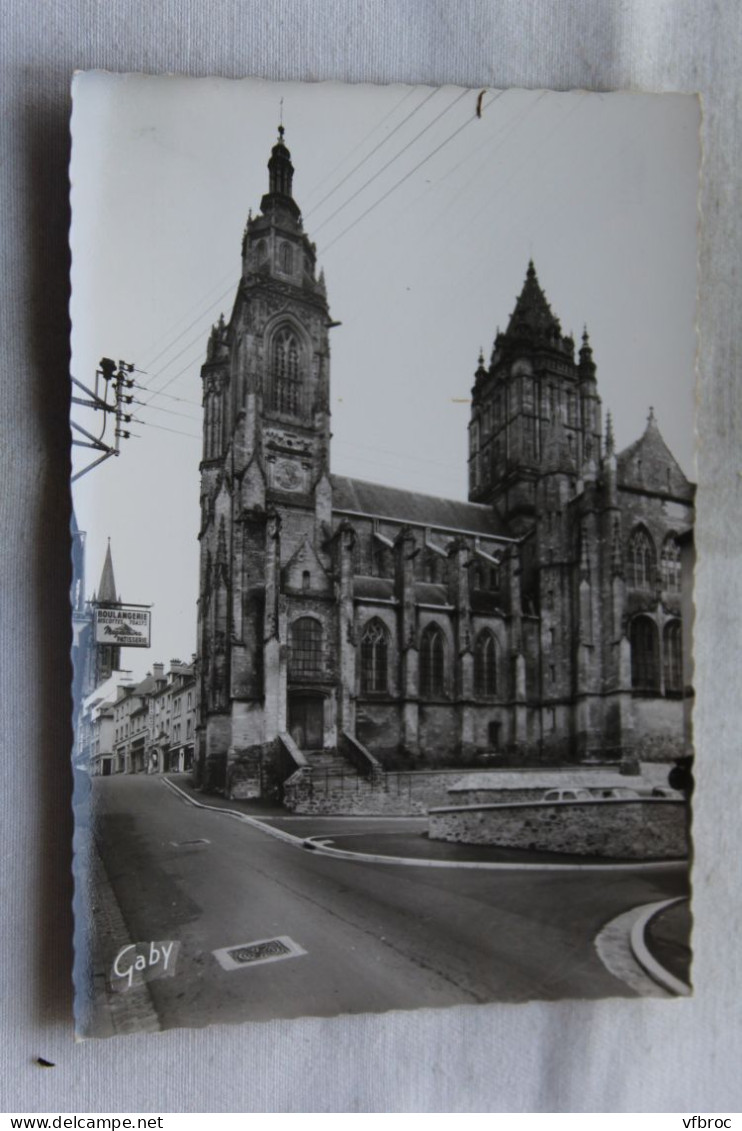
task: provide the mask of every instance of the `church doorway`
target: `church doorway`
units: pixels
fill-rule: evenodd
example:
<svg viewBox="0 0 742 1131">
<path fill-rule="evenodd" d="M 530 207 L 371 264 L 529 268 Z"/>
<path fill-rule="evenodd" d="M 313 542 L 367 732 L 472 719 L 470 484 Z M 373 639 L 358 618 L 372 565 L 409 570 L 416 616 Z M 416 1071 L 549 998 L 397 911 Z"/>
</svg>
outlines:
<svg viewBox="0 0 742 1131">
<path fill-rule="evenodd" d="M 288 715 L 289 733 L 299 748 L 303 750 L 319 750 L 323 749 L 324 728 L 323 724 L 324 702 L 322 696 L 310 695 L 290 695 L 288 702 Z"/>
</svg>

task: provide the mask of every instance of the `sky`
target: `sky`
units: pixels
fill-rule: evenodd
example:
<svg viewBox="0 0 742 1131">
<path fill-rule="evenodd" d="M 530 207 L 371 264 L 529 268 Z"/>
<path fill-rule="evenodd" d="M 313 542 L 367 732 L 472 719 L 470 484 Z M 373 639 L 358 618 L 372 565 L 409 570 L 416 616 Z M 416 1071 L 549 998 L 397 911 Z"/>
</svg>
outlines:
<svg viewBox="0 0 742 1131">
<path fill-rule="evenodd" d="M 249 208 L 256 212 L 269 180 L 266 165 L 282 114 L 295 171 L 294 193 L 325 275 L 334 327 L 331 340 L 332 470 L 342 474 L 453 498 L 465 498 L 469 398 L 480 347 L 488 358 L 498 327 L 505 328 L 532 257 L 542 286 L 565 332 L 590 332 L 604 412 L 611 410 L 619 451 L 642 434 L 650 404 L 665 438 L 689 479 L 693 477 L 699 108 L 694 96 L 493 90 L 471 92 L 458 88 L 317 84 L 121 75 L 92 72 L 75 77 L 72 125 L 72 376 L 90 387 L 101 356 L 135 364 L 131 435 L 120 453 L 76 480 L 73 495 L 79 528 L 87 532 L 87 594 L 97 586 L 110 537 L 117 587 L 124 601 L 152 605 L 152 648 L 124 650 L 122 664 L 139 678 L 158 660 L 188 659 L 195 649 L 201 439 L 200 376 L 210 325 L 231 310 L 240 271 L 240 244 Z M 72 420 L 98 434 L 102 415 L 73 405 Z M 94 453 L 76 447 L 72 470 L 85 468 Z"/>
</svg>

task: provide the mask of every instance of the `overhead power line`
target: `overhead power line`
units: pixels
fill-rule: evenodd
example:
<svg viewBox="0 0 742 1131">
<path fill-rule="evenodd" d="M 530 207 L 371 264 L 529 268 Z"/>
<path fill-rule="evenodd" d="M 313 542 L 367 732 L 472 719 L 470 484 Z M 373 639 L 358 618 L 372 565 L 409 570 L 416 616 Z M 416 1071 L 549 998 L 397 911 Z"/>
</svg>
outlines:
<svg viewBox="0 0 742 1131">
<path fill-rule="evenodd" d="M 434 88 L 416 107 L 360 161 L 315 205 L 307 211 L 305 218 L 310 216 L 315 212 L 349 180 L 354 174 L 359 169 L 403 127 L 437 93 L 439 88 Z"/>
<path fill-rule="evenodd" d="M 232 280 L 235 273 L 231 272 L 215 284 L 207 294 L 189 309 L 189 314 L 195 307 L 199 307 L 199 311 L 191 321 L 181 330 L 156 354 L 145 362 L 141 372 L 147 372 L 178 343 L 186 333 L 211 311 L 232 294 L 234 287 L 233 282 L 215 298 L 208 301 L 205 307 L 201 305 L 214 290 L 222 286 L 227 279 Z M 435 88 L 383 140 L 351 170 L 350 174 L 335 186 L 332 191 L 310 211 L 314 211 L 331 195 L 384 144 L 436 93 Z M 371 136 L 417 89 L 413 87 L 408 90 L 393 108 L 365 137 Z M 156 374 L 151 375 L 153 380 L 166 370 L 179 354 L 169 360 Z M 189 315 L 187 314 L 173 324 L 173 329 Z M 158 390 L 150 389 L 152 395 L 160 395 Z M 360 142 L 351 153 L 355 152 L 364 142 Z M 347 160 L 347 155 L 340 164 Z"/>
<path fill-rule="evenodd" d="M 145 361 L 140 372 L 148 370 L 178 341 L 183 334 L 187 333 L 189 328 L 213 306 L 222 301 L 226 294 L 230 293 L 231 287 L 225 292 L 223 290 L 225 283 L 229 280 L 233 281 L 236 273 L 232 270 L 226 274 L 185 311 L 167 330 L 163 331 L 163 335 L 173 333 L 197 309 L 201 312 L 183 329 L 178 331 L 174 338 L 165 346 L 161 348 L 159 353 Z M 217 298 L 209 300 L 208 304 L 204 309 L 203 304 L 216 289 L 220 289 L 220 293 Z"/>
<path fill-rule="evenodd" d="M 203 347 L 203 338 L 204 332 L 202 328 L 198 335 L 188 343 L 176 354 L 171 359 L 159 372 L 151 375 L 151 380 L 155 380 L 166 372 L 167 369 L 185 353 L 197 344 L 201 346 L 198 356 L 201 354 Z M 160 388 L 152 389 L 150 397 L 150 402 L 155 396 L 162 395 L 162 390 L 168 387 L 175 378 L 172 378 L 164 383 Z M 176 376 L 179 376 L 186 370 L 182 368 Z M 192 362 L 189 362 L 185 369 L 189 368 Z"/>
<path fill-rule="evenodd" d="M 428 224 L 423 235 L 432 230 L 436 230 L 442 218 L 450 213 L 451 201 L 455 198 L 458 205 L 457 212 L 468 214 L 468 209 L 462 204 L 479 183 L 482 171 L 494 160 L 502 161 L 501 145 L 514 132 L 518 130 L 525 118 L 533 112 L 547 92 L 541 92 L 533 103 L 528 103 L 512 120 L 501 125 L 490 138 L 482 160 L 468 173 L 463 187 L 457 185 L 444 204 Z M 449 169 L 438 181 L 438 189 L 455 172 L 461 169 L 479 151 L 473 151 L 460 163 L 453 163 Z M 499 92 L 497 98 L 508 92 Z M 421 198 L 418 196 L 414 203 Z"/>
<path fill-rule="evenodd" d="M 429 161 L 466 128 L 479 119 L 473 116 L 465 122 L 450 134 L 425 157 L 406 173 L 380 197 L 373 203 L 358 217 L 323 248 L 325 253 L 372 212 L 415 173 Z M 498 92 L 487 105 L 489 105 L 499 97 L 502 92 Z M 465 94 L 471 93 L 465 90 Z"/>
<path fill-rule="evenodd" d="M 451 102 L 394 156 L 388 161 L 348 198 L 328 217 L 314 229 L 314 235 L 328 224 L 406 152 L 446 114 L 465 97 L 469 94 L 469 90 L 464 90 Z"/>
<path fill-rule="evenodd" d="M 152 397 L 164 394 L 163 390 L 170 387 L 173 383 L 189 370 L 199 359 L 203 355 L 200 349 L 177 373 L 172 376 L 162 385 L 160 389 L 156 390 L 152 393 Z M 192 341 L 191 345 L 195 344 Z"/>
<path fill-rule="evenodd" d="M 415 93 L 417 88 L 413 86 L 409 88 L 403 96 L 385 116 L 371 128 L 357 144 L 327 173 L 307 192 L 305 200 L 309 201 L 327 182 L 331 180 L 347 161 L 351 159 L 365 144 L 388 120 L 411 95 Z M 388 140 L 399 127 L 395 127 L 391 134 L 386 135 L 385 139 L 376 147 L 377 149 Z M 356 168 L 360 167 L 376 150 L 375 148 Z M 312 208 L 319 208 L 325 198 Z M 408 120 L 413 115 L 409 115 L 404 121 Z M 309 215 L 310 210 L 304 214 Z"/>
<path fill-rule="evenodd" d="M 199 419 L 192 414 L 181 412 L 160 406 L 153 405 L 138 398 L 134 398 L 133 403 L 140 406 L 145 407 L 151 410 L 185 419 L 194 422 Z"/>
<path fill-rule="evenodd" d="M 329 222 L 385 171 L 457 103 L 470 92 L 465 90 L 451 102 L 400 151 L 370 178 L 337 209 L 318 226 L 322 228 Z M 170 350 L 213 309 L 217 308 L 233 291 L 233 283 L 204 307 L 199 312 L 143 369 L 147 370 Z M 191 363 L 158 388 L 152 386 L 180 356 L 202 339 L 201 334 L 183 347 L 180 351 L 173 356 L 155 373 L 148 373 L 149 381 L 149 402 L 156 396 L 164 395 L 162 390 L 168 387 L 189 368 Z M 365 157 L 332 191 L 337 189 L 388 140 L 420 109 L 438 92 L 437 88 L 432 91 Z M 333 194 L 329 193 L 316 207 Z"/>
<path fill-rule="evenodd" d="M 375 201 L 358 217 L 325 246 L 325 252 L 332 247 L 385 200 L 471 123 L 478 118 L 472 117 L 458 127 Z M 465 89 L 408 142 L 406 146 L 391 158 L 337 209 L 319 225 L 318 230 L 328 224 L 426 133 L 460 101 L 472 92 Z M 187 364 L 158 387 L 152 387 L 152 383 L 158 380 L 174 362 L 195 345 L 202 342 L 203 328 L 198 336 L 188 343 L 154 374 L 149 374 L 149 404 L 154 397 L 165 395 L 164 390 L 168 388 L 190 368 L 199 355 L 195 355 Z M 231 285 L 192 320 L 161 353 L 160 356 L 176 345 L 204 316 L 232 293 Z M 392 134 L 407 121 L 438 92 L 436 88 L 396 127 Z M 486 105 L 490 105 L 504 92 L 497 92 Z M 345 180 L 364 162 L 360 162 Z M 382 143 L 371 152 L 376 152 Z M 372 154 L 362 160 L 367 160 Z"/>
<path fill-rule="evenodd" d="M 159 392 L 157 395 L 164 397 L 167 399 L 192 405 L 198 408 L 202 407 L 201 402 L 195 401 L 181 396 Z M 136 381 L 134 387 L 139 390 L 146 392 L 154 392 L 148 387 Z M 136 370 L 136 372 L 144 372 L 141 370 Z"/>
<path fill-rule="evenodd" d="M 133 422 L 140 426 L 144 426 L 158 430 L 199 440 L 203 437 L 194 433 L 189 433 L 167 427 L 168 426 L 154 424 L 137 417 L 132 417 Z"/>
</svg>

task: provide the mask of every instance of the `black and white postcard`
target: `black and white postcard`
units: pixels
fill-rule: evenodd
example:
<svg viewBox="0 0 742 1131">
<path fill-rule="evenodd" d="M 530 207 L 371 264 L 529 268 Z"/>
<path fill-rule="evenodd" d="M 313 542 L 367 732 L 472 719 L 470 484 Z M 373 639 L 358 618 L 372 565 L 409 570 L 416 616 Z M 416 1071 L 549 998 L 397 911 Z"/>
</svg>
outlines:
<svg viewBox="0 0 742 1131">
<path fill-rule="evenodd" d="M 694 389 L 699 106 L 694 96 L 295 84 L 88 73 L 75 78 L 72 134 L 73 616 L 77 1033 L 83 1038 L 218 1023 L 497 1002 L 686 995 L 690 992 L 689 813 L 693 783 Z"/>
</svg>

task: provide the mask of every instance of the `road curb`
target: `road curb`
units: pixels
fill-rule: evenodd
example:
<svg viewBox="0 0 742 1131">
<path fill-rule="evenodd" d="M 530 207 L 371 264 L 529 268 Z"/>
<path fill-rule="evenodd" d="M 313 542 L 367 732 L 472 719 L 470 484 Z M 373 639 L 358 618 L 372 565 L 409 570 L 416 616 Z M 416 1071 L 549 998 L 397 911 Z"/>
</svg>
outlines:
<svg viewBox="0 0 742 1131">
<path fill-rule="evenodd" d="M 268 824 L 259 818 L 252 817 L 239 811 L 198 801 L 164 776 L 161 781 L 191 806 L 232 817 L 287 843 L 323 855 L 355 862 L 401 866 L 498 871 L 565 871 L 610 872 L 631 870 L 672 869 L 685 866 L 685 862 L 681 860 L 642 861 L 604 864 L 549 862 L 522 863 L 516 862 L 450 861 L 414 857 L 410 858 L 371 853 L 356 852 L 331 847 L 321 842 L 332 837 L 327 833 L 316 837 L 299 837 Z"/>
<path fill-rule="evenodd" d="M 298 837 L 283 830 L 269 826 L 259 819 L 239 811 L 220 806 L 211 805 L 197 800 L 166 777 L 158 779 L 188 804 L 194 807 L 228 816 L 263 831 L 276 838 L 292 844 L 297 847 L 304 847 L 304 838 Z"/>
<path fill-rule="evenodd" d="M 664 989 L 676 996 L 687 997 L 692 995 L 692 988 L 667 970 L 651 953 L 646 942 L 646 930 L 652 919 L 662 911 L 686 899 L 688 897 L 679 897 L 657 902 L 645 906 L 630 931 L 630 943 L 632 952 L 636 960 L 648 976 Z"/>
<path fill-rule="evenodd" d="M 304 846 L 321 854 L 345 860 L 406 866 L 503 871 L 581 871 L 590 872 L 619 871 L 643 869 L 670 869 L 684 866 L 684 861 L 672 860 L 667 861 L 635 862 L 599 864 L 556 862 L 552 863 L 546 862 L 523 863 L 519 862 L 452 861 L 413 857 L 409 858 L 372 853 L 366 853 L 334 848 L 322 843 L 325 839 L 331 839 L 330 833 L 304 839 Z"/>
</svg>

